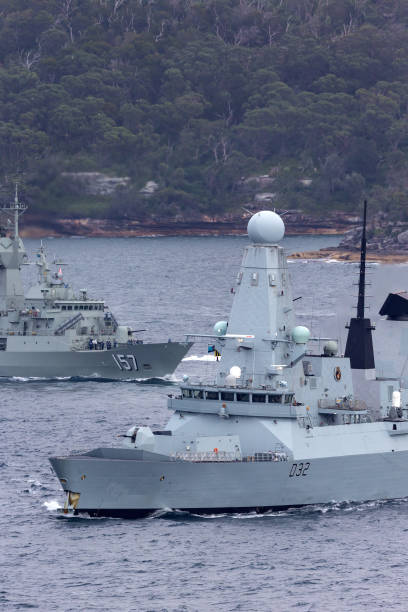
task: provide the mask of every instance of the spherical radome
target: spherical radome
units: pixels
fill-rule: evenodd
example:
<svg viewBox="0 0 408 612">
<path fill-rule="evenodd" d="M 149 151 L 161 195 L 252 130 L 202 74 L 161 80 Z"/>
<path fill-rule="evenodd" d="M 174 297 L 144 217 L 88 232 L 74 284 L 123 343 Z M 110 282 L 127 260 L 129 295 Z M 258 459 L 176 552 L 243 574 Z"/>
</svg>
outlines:
<svg viewBox="0 0 408 612">
<path fill-rule="evenodd" d="M 310 332 L 308 328 L 304 326 L 297 326 L 293 329 L 292 333 L 292 337 L 293 341 L 297 344 L 306 344 L 310 338 Z"/>
<path fill-rule="evenodd" d="M 228 323 L 227 321 L 218 321 L 214 326 L 213 330 L 216 336 L 222 336 L 226 334 Z"/>
<path fill-rule="evenodd" d="M 249 239 L 254 243 L 274 244 L 282 240 L 285 232 L 285 226 L 283 220 L 278 214 L 272 211 L 260 211 L 252 216 L 248 224 L 247 228 Z"/>
<path fill-rule="evenodd" d="M 335 340 L 330 340 L 324 345 L 323 350 L 323 351 L 326 356 L 334 356 L 337 354 L 338 350 L 338 344 Z"/>
</svg>

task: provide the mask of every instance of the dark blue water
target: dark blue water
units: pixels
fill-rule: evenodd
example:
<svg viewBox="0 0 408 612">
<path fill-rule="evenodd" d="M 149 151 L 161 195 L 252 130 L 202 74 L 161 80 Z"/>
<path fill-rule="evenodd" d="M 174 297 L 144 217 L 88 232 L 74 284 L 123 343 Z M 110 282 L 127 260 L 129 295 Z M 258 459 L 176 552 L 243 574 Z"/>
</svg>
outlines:
<svg viewBox="0 0 408 612">
<path fill-rule="evenodd" d="M 51 454 L 120 443 L 118 436 L 134 423 L 163 427 L 168 417 L 166 399 L 176 382 L 146 384 L 113 382 L 55 381 L 2 381 L 1 385 L 0 444 L 0 609 L 83 610 L 199 611 L 378 610 L 383 607 L 407 611 L 408 506 L 406 501 L 317 507 L 262 515 L 215 516 L 203 518 L 175 512 L 137 521 L 61 517 L 57 510 L 64 500 L 46 459 Z M 239 267 L 245 238 L 227 238 L 61 239 L 47 241 L 48 251 L 71 263 L 63 272 L 79 288 L 86 287 L 93 296 L 104 297 L 120 321 L 149 328 L 149 340 L 180 339 L 188 332 L 209 332 L 216 320 L 227 318 L 232 298 L 230 291 Z M 295 296 L 303 296 L 296 304 L 300 322 L 312 327 L 314 333 L 342 334 L 353 300 L 354 264 L 297 261 L 290 264 Z M 377 266 L 373 268 L 372 317 L 389 288 L 400 289 L 408 286 L 408 266 Z M 404 369 L 401 330 L 393 338 L 380 324 L 375 343 L 385 359 L 393 354 L 393 367 Z M 190 357 L 206 358 L 206 346 L 198 343 L 176 372 L 175 381 L 185 373 L 211 377 L 214 363 Z M 324 237 L 286 238 L 288 250 L 314 249 L 336 242 L 336 238 Z M 37 246 L 36 241 L 25 241 L 29 252 Z"/>
</svg>

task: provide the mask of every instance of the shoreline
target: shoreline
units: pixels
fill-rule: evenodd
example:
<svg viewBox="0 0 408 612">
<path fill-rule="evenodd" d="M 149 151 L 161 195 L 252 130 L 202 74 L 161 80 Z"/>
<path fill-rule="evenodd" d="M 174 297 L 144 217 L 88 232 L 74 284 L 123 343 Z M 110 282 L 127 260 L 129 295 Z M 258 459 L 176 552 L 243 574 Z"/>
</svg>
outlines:
<svg viewBox="0 0 408 612">
<path fill-rule="evenodd" d="M 246 236 L 247 219 L 229 222 L 206 221 L 196 222 L 141 223 L 136 221 L 114 221 L 103 219 L 59 219 L 52 222 L 38 222 L 38 219 L 28 217 L 20 231 L 21 238 L 33 239 L 71 237 L 104 238 L 163 237 L 194 236 L 198 237 L 215 236 Z M 312 224 L 286 223 L 286 236 L 329 236 L 342 235 L 350 228 L 341 224 Z M 349 250 L 338 247 L 330 247 L 315 251 L 297 252 L 288 255 L 290 259 L 305 259 L 310 260 L 329 259 L 347 262 L 358 262 L 360 258 L 360 253 L 359 249 Z M 372 251 L 367 253 L 367 262 L 394 263 L 408 263 L 408 250 L 389 251 Z"/>
<path fill-rule="evenodd" d="M 292 253 L 289 257 L 289 259 L 327 260 L 333 260 L 354 263 L 358 263 L 360 260 L 360 250 L 351 251 L 329 248 L 317 251 L 299 252 Z M 399 251 L 395 253 L 391 252 L 384 253 L 380 252 L 368 252 L 365 260 L 369 263 L 377 262 L 386 264 L 399 263 L 408 263 L 408 251 Z"/>
<path fill-rule="evenodd" d="M 155 237 L 178 236 L 216 236 L 223 235 L 228 236 L 245 235 L 248 219 L 220 220 L 174 221 L 162 222 L 147 221 L 142 223 L 134 220 L 117 220 L 84 218 L 80 219 L 56 219 L 51 222 L 47 219 L 41 219 L 27 216 L 23 222 L 20 232 L 22 238 L 69 237 L 73 236 L 115 238 L 122 237 Z M 324 223 L 319 221 L 303 223 L 293 222 L 286 222 L 286 235 L 290 236 L 299 235 L 342 235 L 350 229 L 350 225 L 339 223 Z"/>
</svg>

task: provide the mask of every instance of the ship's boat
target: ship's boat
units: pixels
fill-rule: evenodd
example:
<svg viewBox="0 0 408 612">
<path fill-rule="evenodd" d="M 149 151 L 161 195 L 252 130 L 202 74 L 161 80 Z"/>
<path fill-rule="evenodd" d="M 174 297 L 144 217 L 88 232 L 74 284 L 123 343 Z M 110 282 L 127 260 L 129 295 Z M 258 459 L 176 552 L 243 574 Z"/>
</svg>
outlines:
<svg viewBox="0 0 408 612">
<path fill-rule="evenodd" d="M 216 323 L 213 334 L 201 335 L 220 356 L 214 382 L 208 384 L 185 377 L 178 395 L 169 397 L 167 403 L 173 414 L 163 431 L 135 425 L 124 434 L 123 447 L 100 447 L 85 453 L 51 457 L 51 464 L 66 494 L 65 511 L 100 516 L 135 517 L 170 508 L 199 513 L 247 511 L 346 501 L 400 498 L 408 495 L 408 392 L 397 379 L 376 379 L 373 363 L 370 321 L 364 318 L 364 299 L 359 295 L 358 323 L 351 319 L 349 334 L 356 330 L 361 343 L 369 336 L 368 347 L 362 347 L 363 358 L 357 354 L 357 343 L 350 339 L 348 356 L 340 355 L 336 338 L 313 338 L 307 328 L 296 324 L 291 287 L 285 254 L 280 242 L 284 235 L 284 222 L 275 212 L 264 211 L 253 215 L 248 224 L 249 240 L 237 278 L 229 320 Z M 354 373 L 367 374 L 364 380 L 376 390 L 374 403 L 366 402 L 367 396 L 356 397 L 353 382 Z"/>
<path fill-rule="evenodd" d="M 188 342 L 175 342 L 151 343 L 145 342 L 128 326 L 119 324 L 113 314 L 103 300 L 91 298 L 85 289 L 77 293 L 63 277 L 63 262 L 55 261 L 55 272 L 51 272 L 42 243 L 37 253 L 38 283 L 24 293 L 21 275 L 21 266 L 28 262 L 22 240 L 19 236 L 19 218 L 27 208 L 19 202 L 17 192 L 12 205 L 0 207 L 0 318 L 0 377 L 92 377 L 114 379 L 141 379 L 166 376 L 172 374 L 192 344 Z"/>
</svg>

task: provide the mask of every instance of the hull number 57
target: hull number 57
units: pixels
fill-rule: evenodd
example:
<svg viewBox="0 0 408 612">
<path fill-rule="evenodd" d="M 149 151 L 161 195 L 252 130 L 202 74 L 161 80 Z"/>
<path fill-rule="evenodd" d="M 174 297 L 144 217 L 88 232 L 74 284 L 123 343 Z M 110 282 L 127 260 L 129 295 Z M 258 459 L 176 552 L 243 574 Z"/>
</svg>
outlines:
<svg viewBox="0 0 408 612">
<path fill-rule="evenodd" d="M 126 355 L 120 354 L 112 354 L 113 359 L 120 370 L 137 371 L 138 367 L 137 362 L 134 355 L 130 354 Z"/>
</svg>

